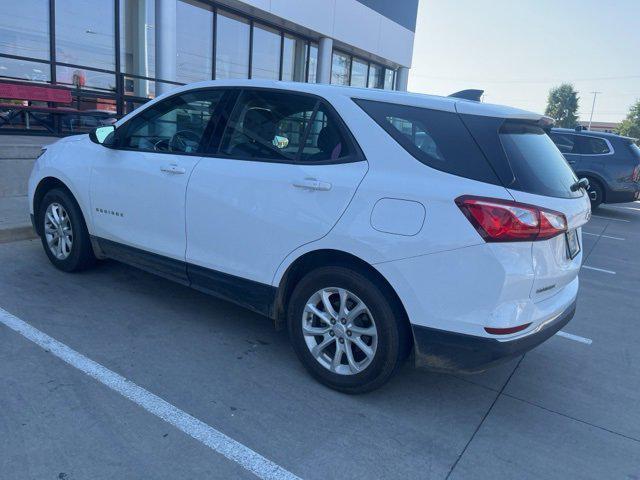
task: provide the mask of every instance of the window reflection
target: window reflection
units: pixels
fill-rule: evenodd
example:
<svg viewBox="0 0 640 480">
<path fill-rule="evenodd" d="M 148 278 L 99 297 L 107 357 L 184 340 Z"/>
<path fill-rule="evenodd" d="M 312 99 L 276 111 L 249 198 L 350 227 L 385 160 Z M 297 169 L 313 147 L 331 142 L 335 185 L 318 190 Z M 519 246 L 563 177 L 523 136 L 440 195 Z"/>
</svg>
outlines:
<svg viewBox="0 0 640 480">
<path fill-rule="evenodd" d="M 2 57 L 0 57 L 0 76 L 4 77 L 24 80 L 36 82 L 48 82 L 50 79 L 50 66 L 45 63 L 40 63 Z"/>
<path fill-rule="evenodd" d="M 155 13 L 154 0 L 120 0 L 120 50 L 121 71 L 138 76 L 154 78 L 155 74 Z M 154 82 L 133 77 L 125 80 L 125 93 L 148 98 L 154 97 Z"/>
<path fill-rule="evenodd" d="M 8 54 L 49 60 L 49 15 L 48 0 L 18 0 L 20 1 L 3 2 L 0 18 L 0 52 Z M 6 72 L 0 69 L 0 75 L 5 76 Z"/>
<path fill-rule="evenodd" d="M 65 0 L 56 2 L 56 56 L 58 62 L 88 66 L 108 70 L 115 70 L 115 64 L 114 9 L 113 0 L 106 0 L 91 2 L 83 0 Z"/>
<path fill-rule="evenodd" d="M 188 83 L 212 79 L 212 65 L 213 47 L 212 43 L 213 31 L 213 11 L 182 1 L 178 1 L 177 6 L 177 76 L 176 81 L 183 83 Z"/>
<path fill-rule="evenodd" d="M 384 89 L 390 90 L 394 90 L 395 78 L 395 70 L 389 69 L 387 68 L 385 72 L 384 85 Z"/>
<path fill-rule="evenodd" d="M 283 71 L 282 80 L 304 82 L 306 77 L 306 65 L 308 45 L 305 40 L 285 34 L 284 38 L 283 53 Z"/>
<path fill-rule="evenodd" d="M 309 58 L 308 75 L 308 83 L 316 83 L 317 64 L 318 54 L 318 48 L 317 44 L 312 43 L 310 46 Z"/>
<path fill-rule="evenodd" d="M 280 61 L 280 48 L 281 38 L 278 31 L 262 26 L 254 25 L 253 37 L 252 60 L 252 67 L 251 78 L 279 79 Z"/>
<path fill-rule="evenodd" d="M 235 78 L 248 78 L 249 68 L 249 23 L 243 18 L 230 14 L 218 12 L 216 33 L 217 37 L 216 54 L 216 78 L 220 79 Z"/>
<path fill-rule="evenodd" d="M 367 87 L 367 76 L 368 64 L 358 59 L 354 59 L 352 63 L 351 78 L 351 86 L 362 87 Z"/>
<path fill-rule="evenodd" d="M 368 87 L 371 88 L 380 88 L 378 89 L 384 88 L 384 82 L 383 69 L 380 65 L 371 64 L 369 72 Z"/>
<path fill-rule="evenodd" d="M 349 77 L 350 65 L 351 61 L 350 57 L 344 54 L 337 52 L 333 52 L 332 64 L 331 81 L 332 84 L 341 85 L 349 85 Z"/>
</svg>

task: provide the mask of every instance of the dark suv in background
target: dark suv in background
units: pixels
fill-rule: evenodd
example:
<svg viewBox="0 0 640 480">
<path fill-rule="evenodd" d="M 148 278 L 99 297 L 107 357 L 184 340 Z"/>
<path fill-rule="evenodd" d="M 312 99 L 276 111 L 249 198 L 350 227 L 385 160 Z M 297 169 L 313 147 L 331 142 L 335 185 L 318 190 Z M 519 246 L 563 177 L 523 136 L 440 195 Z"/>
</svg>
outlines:
<svg viewBox="0 0 640 480">
<path fill-rule="evenodd" d="M 614 134 L 575 129 L 553 128 L 548 134 L 572 167 L 579 178 L 586 177 L 590 182 L 589 193 L 593 209 L 601 203 L 621 203 L 634 201 L 640 198 L 640 148 L 634 143 L 634 139 Z"/>
</svg>

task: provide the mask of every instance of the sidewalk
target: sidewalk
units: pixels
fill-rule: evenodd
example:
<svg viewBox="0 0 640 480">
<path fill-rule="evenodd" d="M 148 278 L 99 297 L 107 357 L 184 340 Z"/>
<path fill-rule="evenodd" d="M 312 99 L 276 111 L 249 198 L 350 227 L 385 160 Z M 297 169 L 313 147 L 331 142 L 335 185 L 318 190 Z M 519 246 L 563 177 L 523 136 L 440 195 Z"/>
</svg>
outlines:
<svg viewBox="0 0 640 480">
<path fill-rule="evenodd" d="M 56 137 L 27 136 L 19 135 L 0 135 L 0 244 L 35 237 L 35 233 L 32 228 L 29 215 L 29 207 L 27 193 L 27 181 L 34 161 L 43 146 L 56 141 Z"/>
<path fill-rule="evenodd" d="M 31 238 L 35 238 L 35 233 L 32 228 L 29 215 L 28 196 L 14 196 L 12 197 L 0 197 L 0 243 L 3 243 Z"/>
</svg>

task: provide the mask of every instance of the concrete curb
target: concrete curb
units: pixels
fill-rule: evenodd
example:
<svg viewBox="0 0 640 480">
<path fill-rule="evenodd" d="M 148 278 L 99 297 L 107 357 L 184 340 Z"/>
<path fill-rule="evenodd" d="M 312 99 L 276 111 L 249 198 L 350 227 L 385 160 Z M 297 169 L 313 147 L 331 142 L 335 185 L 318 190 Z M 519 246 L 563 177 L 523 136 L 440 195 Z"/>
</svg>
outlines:
<svg viewBox="0 0 640 480">
<path fill-rule="evenodd" d="M 6 243 L 37 238 L 37 236 L 35 232 L 30 224 L 26 224 L 22 225 L 18 225 L 4 228 L 0 228 L 0 244 Z"/>
</svg>

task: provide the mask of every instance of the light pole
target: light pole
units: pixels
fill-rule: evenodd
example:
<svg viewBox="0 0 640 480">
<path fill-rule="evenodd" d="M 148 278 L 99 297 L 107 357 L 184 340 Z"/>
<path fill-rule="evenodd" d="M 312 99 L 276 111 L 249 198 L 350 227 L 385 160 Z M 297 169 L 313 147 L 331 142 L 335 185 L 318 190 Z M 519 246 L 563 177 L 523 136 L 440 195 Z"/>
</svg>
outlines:
<svg viewBox="0 0 640 480">
<path fill-rule="evenodd" d="M 601 92 L 596 91 L 592 92 L 589 92 L 593 94 L 593 99 L 592 108 L 588 125 L 588 130 L 591 130 L 591 127 L 592 121 L 595 105 L 597 95 L 603 93 Z"/>
</svg>

